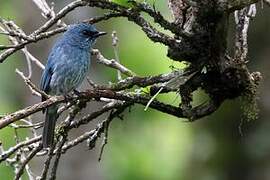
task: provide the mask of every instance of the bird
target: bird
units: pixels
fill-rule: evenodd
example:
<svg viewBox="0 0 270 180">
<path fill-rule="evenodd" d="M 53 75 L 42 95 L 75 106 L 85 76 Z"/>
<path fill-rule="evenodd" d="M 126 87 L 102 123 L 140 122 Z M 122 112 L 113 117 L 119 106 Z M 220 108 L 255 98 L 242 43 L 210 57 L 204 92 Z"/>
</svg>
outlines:
<svg viewBox="0 0 270 180">
<path fill-rule="evenodd" d="M 68 26 L 67 30 L 56 42 L 53 46 L 49 54 L 46 65 L 41 77 L 40 84 L 40 89 L 49 95 L 61 95 L 68 96 L 72 91 L 77 92 L 76 89 L 80 86 L 84 79 L 88 71 L 90 65 L 91 57 L 91 50 L 96 41 L 97 38 L 101 36 L 106 34 L 106 32 L 101 32 L 96 29 L 94 25 L 89 24 L 85 23 L 76 23 Z M 54 141 L 54 133 L 56 122 L 58 118 L 57 112 L 59 105 L 53 105 L 45 109 L 45 120 L 43 130 L 42 138 L 42 142 L 43 148 L 49 148 L 53 145 Z M 46 97 L 42 96 L 40 100 L 45 101 Z"/>
</svg>

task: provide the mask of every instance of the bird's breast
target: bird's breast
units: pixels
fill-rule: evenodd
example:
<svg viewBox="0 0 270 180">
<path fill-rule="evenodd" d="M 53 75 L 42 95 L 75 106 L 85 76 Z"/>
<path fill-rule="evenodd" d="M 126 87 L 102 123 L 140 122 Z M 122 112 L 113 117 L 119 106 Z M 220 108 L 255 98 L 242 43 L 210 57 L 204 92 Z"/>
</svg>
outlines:
<svg viewBox="0 0 270 180">
<path fill-rule="evenodd" d="M 72 48 L 68 49 L 63 49 L 59 58 L 56 64 L 55 63 L 54 73 L 52 77 L 51 86 L 54 91 L 54 94 L 67 94 L 73 90 L 80 86 L 86 75 L 88 71 L 90 63 L 90 52 L 77 48 Z"/>
</svg>

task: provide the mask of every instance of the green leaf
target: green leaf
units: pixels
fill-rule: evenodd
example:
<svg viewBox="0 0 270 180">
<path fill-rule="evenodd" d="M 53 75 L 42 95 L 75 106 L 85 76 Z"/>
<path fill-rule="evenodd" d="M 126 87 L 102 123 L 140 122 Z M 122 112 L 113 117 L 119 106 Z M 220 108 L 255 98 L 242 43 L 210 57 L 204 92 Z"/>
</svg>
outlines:
<svg viewBox="0 0 270 180">
<path fill-rule="evenodd" d="M 131 3 L 130 5 L 129 0 L 112 0 L 112 2 L 116 3 L 123 6 L 131 7 Z"/>
</svg>

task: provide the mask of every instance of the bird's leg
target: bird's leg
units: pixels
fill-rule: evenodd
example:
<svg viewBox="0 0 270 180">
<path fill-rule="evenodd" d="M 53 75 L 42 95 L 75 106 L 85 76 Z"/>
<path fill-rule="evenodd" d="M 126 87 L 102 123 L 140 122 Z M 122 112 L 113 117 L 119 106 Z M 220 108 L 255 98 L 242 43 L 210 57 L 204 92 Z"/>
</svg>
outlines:
<svg viewBox="0 0 270 180">
<path fill-rule="evenodd" d="M 75 95 L 80 96 L 80 94 L 81 92 L 75 89 L 74 88 L 73 92 Z"/>
<path fill-rule="evenodd" d="M 81 109 L 86 107 L 87 103 L 87 100 L 82 100 L 84 99 L 80 100 L 77 102 L 77 104 Z M 75 89 L 74 88 L 73 92 L 75 95 L 79 97 L 80 95 L 81 97 L 81 92 L 79 90 Z"/>
</svg>

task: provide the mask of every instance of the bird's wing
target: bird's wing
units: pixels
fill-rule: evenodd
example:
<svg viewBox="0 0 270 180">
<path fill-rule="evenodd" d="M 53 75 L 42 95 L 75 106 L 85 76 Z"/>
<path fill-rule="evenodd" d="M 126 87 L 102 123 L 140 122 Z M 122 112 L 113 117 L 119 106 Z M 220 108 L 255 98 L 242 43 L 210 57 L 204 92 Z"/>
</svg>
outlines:
<svg viewBox="0 0 270 180">
<path fill-rule="evenodd" d="M 53 74 L 52 67 L 48 66 L 47 65 L 42 75 L 40 83 L 40 89 L 46 93 L 49 93 L 50 89 L 50 83 L 52 75 Z M 44 98 L 44 97 L 42 97 L 42 101 L 46 100 Z"/>
<path fill-rule="evenodd" d="M 57 52 L 61 50 L 60 46 L 58 45 L 60 44 L 58 40 L 53 47 L 48 57 L 48 60 L 42 75 L 40 83 L 40 89 L 46 93 L 49 93 L 50 91 L 50 84 L 52 76 L 53 76 L 54 70 L 55 65 L 60 56 Z"/>
<path fill-rule="evenodd" d="M 40 89 L 43 91 L 48 94 L 49 93 L 51 89 L 50 84 L 52 76 L 53 76 L 54 70 L 53 71 L 55 64 L 55 59 L 56 59 L 55 55 L 56 55 L 55 51 L 59 49 L 56 46 L 51 52 L 48 58 L 47 64 L 44 71 L 43 72 L 40 83 Z M 42 97 L 42 101 L 46 100 L 44 99 L 46 98 Z"/>
</svg>

